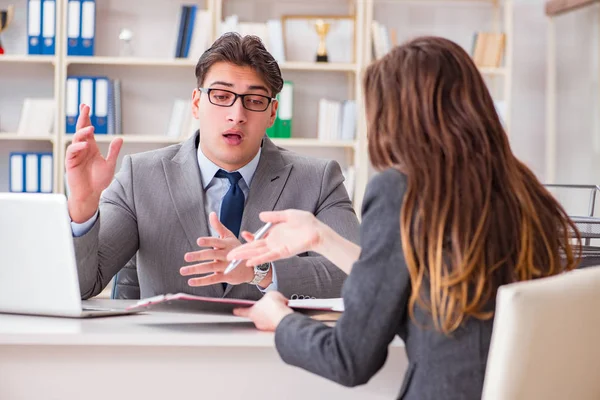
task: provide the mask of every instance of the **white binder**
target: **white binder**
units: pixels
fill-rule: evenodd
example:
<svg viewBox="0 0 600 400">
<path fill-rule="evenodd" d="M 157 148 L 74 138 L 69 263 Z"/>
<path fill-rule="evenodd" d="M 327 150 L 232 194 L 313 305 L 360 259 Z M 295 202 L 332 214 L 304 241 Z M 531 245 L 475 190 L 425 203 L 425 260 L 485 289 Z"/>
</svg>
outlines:
<svg viewBox="0 0 600 400">
<path fill-rule="evenodd" d="M 67 37 L 68 55 L 80 55 L 81 37 L 81 31 L 80 27 L 81 19 L 81 4 L 79 0 L 69 0 L 68 5 Z"/>
<path fill-rule="evenodd" d="M 39 167 L 38 162 L 38 154 L 27 154 L 25 157 L 25 171 L 26 177 L 25 182 L 26 188 L 25 192 L 35 193 L 39 191 L 38 179 L 39 179 L 38 171 Z"/>
<path fill-rule="evenodd" d="M 42 31 L 42 9 L 41 0 L 29 0 L 28 7 L 28 21 L 27 25 L 28 35 L 28 55 L 37 55 L 42 54 L 42 45 L 40 42 Z"/>
<path fill-rule="evenodd" d="M 83 0 L 81 12 L 81 43 L 80 54 L 86 56 L 94 56 L 95 29 L 95 18 L 96 12 L 94 0 Z"/>
<path fill-rule="evenodd" d="M 95 78 L 95 93 L 94 112 L 96 117 L 95 126 L 95 134 L 108 134 L 108 112 L 109 82 L 107 78 Z"/>
<path fill-rule="evenodd" d="M 23 181 L 23 154 L 11 154 L 10 159 L 10 185 L 9 192 L 24 192 Z"/>
<path fill-rule="evenodd" d="M 52 193 L 53 171 L 53 163 L 52 156 L 48 154 L 44 154 L 40 156 L 40 191 L 43 193 Z"/>
<path fill-rule="evenodd" d="M 53 55 L 55 54 L 55 41 L 56 29 L 55 25 L 56 21 L 56 4 L 55 0 L 44 0 L 42 4 L 43 8 L 42 36 L 41 51 L 42 54 Z"/>
<path fill-rule="evenodd" d="M 66 115 L 67 122 L 66 126 L 67 130 L 67 133 L 75 133 L 76 127 L 76 123 L 79 112 L 79 79 L 76 77 L 67 78 L 66 87 L 65 111 Z"/>
<path fill-rule="evenodd" d="M 81 78 L 80 83 L 80 103 L 88 105 L 90 108 L 90 119 L 92 119 L 95 114 L 94 95 L 93 97 L 94 87 L 94 83 L 93 79 L 89 78 Z"/>
</svg>

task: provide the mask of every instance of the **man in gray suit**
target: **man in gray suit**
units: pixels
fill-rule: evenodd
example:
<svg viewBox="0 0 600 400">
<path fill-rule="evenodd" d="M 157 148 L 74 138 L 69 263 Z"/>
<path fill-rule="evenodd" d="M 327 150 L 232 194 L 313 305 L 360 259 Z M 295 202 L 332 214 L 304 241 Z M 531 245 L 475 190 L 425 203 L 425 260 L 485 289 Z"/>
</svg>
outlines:
<svg viewBox="0 0 600 400">
<path fill-rule="evenodd" d="M 284 85 L 278 65 L 256 37 L 226 34 L 215 42 L 203 55 L 196 66 L 197 88 L 193 92 L 193 115 L 199 120 L 200 130 L 185 142 L 154 151 L 124 157 L 120 172 L 112 179 L 123 139 L 113 139 L 106 159 L 100 154 L 89 117 L 89 106 L 82 105 L 77 131 L 67 151 L 66 168 L 70 191 L 68 203 L 72 224 L 82 298 L 89 298 L 101 292 L 117 272 L 136 254 L 141 298 L 178 291 L 207 296 L 258 299 L 267 291 L 278 290 L 287 296 L 338 297 L 346 275 L 323 257 L 310 253 L 253 268 L 241 266 L 225 276 L 226 253 L 241 244 L 238 238 L 240 231 L 256 231 L 262 224 L 258 217 L 259 211 L 295 208 L 309 211 L 346 238 L 358 242 L 358 222 L 344 186 L 340 167 L 336 162 L 309 158 L 276 147 L 265 135 L 266 129 L 274 123 L 278 104 L 275 98 Z"/>
</svg>

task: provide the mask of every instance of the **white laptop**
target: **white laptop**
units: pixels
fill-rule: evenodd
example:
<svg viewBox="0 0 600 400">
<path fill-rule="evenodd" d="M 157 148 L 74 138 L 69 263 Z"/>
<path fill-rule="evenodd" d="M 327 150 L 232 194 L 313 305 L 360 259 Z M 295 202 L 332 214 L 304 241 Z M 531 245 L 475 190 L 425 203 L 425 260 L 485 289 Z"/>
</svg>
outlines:
<svg viewBox="0 0 600 400">
<path fill-rule="evenodd" d="M 52 194 L 0 193 L 0 312 L 10 313 L 68 317 L 91 317 L 128 314 L 132 312 L 122 309 L 82 308 L 72 235 L 65 196 L 61 194 Z"/>
</svg>

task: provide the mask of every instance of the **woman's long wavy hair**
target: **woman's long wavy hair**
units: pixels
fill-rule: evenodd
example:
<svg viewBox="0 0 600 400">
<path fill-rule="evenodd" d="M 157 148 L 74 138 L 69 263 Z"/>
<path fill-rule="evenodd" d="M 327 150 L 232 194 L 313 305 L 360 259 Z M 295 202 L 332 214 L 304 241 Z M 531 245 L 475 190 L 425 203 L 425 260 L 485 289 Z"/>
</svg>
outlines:
<svg viewBox="0 0 600 400">
<path fill-rule="evenodd" d="M 576 267 L 580 257 L 580 238 L 575 226 L 564 210 L 533 174 L 511 151 L 507 137 L 483 78 L 469 56 L 460 46 L 444 38 L 420 37 L 395 48 L 389 54 L 369 66 L 365 74 L 364 84 L 367 115 L 369 156 L 376 169 L 395 168 L 407 175 L 407 190 L 402 204 L 400 222 L 403 249 L 412 284 L 409 311 L 413 319 L 416 305 L 430 312 L 437 330 L 449 335 L 469 318 L 488 319 L 493 316 L 493 307 L 486 307 L 494 300 L 499 285 L 558 274 Z M 577 243 L 571 243 L 569 237 L 574 231 Z"/>
</svg>

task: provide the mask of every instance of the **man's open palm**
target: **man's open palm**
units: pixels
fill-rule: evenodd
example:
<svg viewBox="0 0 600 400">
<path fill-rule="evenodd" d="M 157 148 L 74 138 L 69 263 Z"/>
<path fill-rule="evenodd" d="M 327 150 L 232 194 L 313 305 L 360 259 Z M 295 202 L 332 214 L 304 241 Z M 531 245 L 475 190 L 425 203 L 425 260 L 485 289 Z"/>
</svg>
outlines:
<svg viewBox="0 0 600 400">
<path fill-rule="evenodd" d="M 77 122 L 77 129 L 72 142 L 67 148 L 65 164 L 68 185 L 70 190 L 70 202 L 79 204 L 83 207 L 84 203 L 90 204 L 95 202 L 97 206 L 101 193 L 110 183 L 114 175 L 118 155 L 122 145 L 122 139 L 119 138 L 112 140 L 106 160 L 102 155 L 94 138 L 94 128 L 91 123 L 89 105 L 80 105 L 80 115 Z"/>
</svg>

